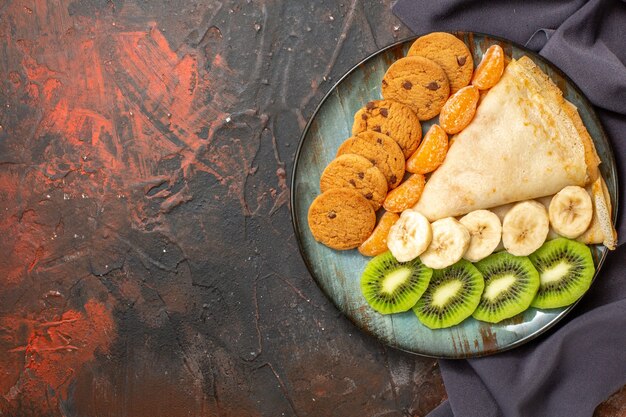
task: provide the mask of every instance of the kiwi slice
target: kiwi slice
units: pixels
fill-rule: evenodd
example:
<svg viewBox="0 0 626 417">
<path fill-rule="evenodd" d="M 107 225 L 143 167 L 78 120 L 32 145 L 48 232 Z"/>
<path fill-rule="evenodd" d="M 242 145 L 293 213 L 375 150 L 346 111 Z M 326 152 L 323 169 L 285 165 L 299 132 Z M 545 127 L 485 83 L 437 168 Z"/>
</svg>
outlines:
<svg viewBox="0 0 626 417">
<path fill-rule="evenodd" d="M 558 238 L 546 243 L 528 257 L 539 273 L 540 279 L 540 285 L 536 296 L 532 303 L 533 307 L 546 309 L 563 307 L 571 304 L 577 300 L 588 290 L 595 272 L 595 268 L 591 251 L 588 246 L 579 242 L 564 238 Z"/>
<path fill-rule="evenodd" d="M 428 286 L 433 271 L 421 263 L 419 258 L 403 263 L 396 260 L 389 251 L 375 257 L 369 261 L 361 277 L 361 290 L 370 306 L 377 311 L 383 314 L 397 313 L 406 311 L 415 305 Z"/>
<path fill-rule="evenodd" d="M 515 256 L 506 252 L 501 252 L 491 255 L 474 265 L 482 273 L 485 283 L 485 287 L 479 304 L 473 314 L 474 319 L 495 323 L 514 316 L 524 311 L 529 307 L 537 292 L 540 283 L 539 274 L 528 257 Z"/>
<path fill-rule="evenodd" d="M 414 312 L 422 323 L 432 329 L 449 327 L 459 323 L 472 314 L 479 303 L 484 286 L 483 278 L 479 270 L 467 260 L 461 260 L 445 269 L 434 270 L 428 287 L 413 309 Z"/>
</svg>

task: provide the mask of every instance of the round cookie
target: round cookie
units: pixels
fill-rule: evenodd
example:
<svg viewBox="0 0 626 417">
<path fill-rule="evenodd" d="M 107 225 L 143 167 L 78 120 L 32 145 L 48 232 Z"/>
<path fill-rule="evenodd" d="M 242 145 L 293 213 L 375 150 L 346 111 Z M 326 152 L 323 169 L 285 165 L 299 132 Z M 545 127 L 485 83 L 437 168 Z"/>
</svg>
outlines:
<svg viewBox="0 0 626 417">
<path fill-rule="evenodd" d="M 422 137 L 422 131 L 419 119 L 415 113 L 407 106 L 397 102 L 386 100 L 377 100 L 369 102 L 355 114 L 352 130 L 352 134 L 356 135 L 364 131 L 369 130 L 385 134 L 393 139 L 401 148 L 405 157 L 408 158 L 418 147 Z"/>
<path fill-rule="evenodd" d="M 337 156 L 345 154 L 355 154 L 363 156 L 382 172 L 387 181 L 388 189 L 390 190 L 398 186 L 403 179 L 405 168 L 405 159 L 402 151 L 397 143 L 389 137 L 381 133 L 370 131 L 365 131 L 344 141 L 340 146 L 337 152 Z"/>
<path fill-rule="evenodd" d="M 370 202 L 355 190 L 342 188 L 328 190 L 320 195 L 312 202 L 308 212 L 308 223 L 314 238 L 325 245 L 334 249 L 343 250 L 356 248 L 370 236 L 375 226 L 376 216 Z"/>
<path fill-rule="evenodd" d="M 335 159 L 326 167 L 321 176 L 320 183 L 321 193 L 333 188 L 349 188 L 357 191 L 371 203 L 373 210 L 378 210 L 382 204 L 386 197 L 388 188 L 386 179 L 382 172 L 364 157 L 356 154 L 344 154 L 339 156 Z"/>
<path fill-rule="evenodd" d="M 420 56 L 412 56 L 399 59 L 389 67 L 382 80 L 382 95 L 385 100 L 397 101 L 410 107 L 416 114 L 421 121 L 431 119 L 438 114 L 449 96 L 450 88 L 448 79 L 443 69 L 437 64 L 431 60 Z"/>
<path fill-rule="evenodd" d="M 408 51 L 407 56 L 419 56 L 430 59 L 442 67 L 450 83 L 450 94 L 453 94 L 464 86 L 468 85 L 471 80 L 473 72 L 473 60 L 472 55 L 465 43 L 455 36 L 449 33 L 441 32 L 434 32 L 416 39 Z"/>
</svg>

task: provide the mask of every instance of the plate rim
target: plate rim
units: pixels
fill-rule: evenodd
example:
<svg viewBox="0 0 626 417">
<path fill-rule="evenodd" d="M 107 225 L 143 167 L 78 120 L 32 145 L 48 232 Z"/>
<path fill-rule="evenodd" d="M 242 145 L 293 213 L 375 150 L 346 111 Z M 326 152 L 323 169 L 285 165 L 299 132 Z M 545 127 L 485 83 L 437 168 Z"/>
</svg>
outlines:
<svg viewBox="0 0 626 417">
<path fill-rule="evenodd" d="M 346 318 L 360 331 L 375 339 L 382 344 L 413 355 L 439 359 L 464 359 L 484 357 L 511 350 L 527 343 L 547 332 L 563 319 L 584 297 L 586 293 L 560 313 L 550 322 L 526 336 L 504 347 L 482 351 L 477 353 L 464 353 L 456 355 L 437 355 L 409 350 L 384 340 L 340 309 L 334 299 L 323 287 L 314 272 L 309 258 L 305 253 L 301 239 L 302 231 L 297 222 L 295 190 L 298 166 L 303 146 L 310 128 L 320 110 L 327 100 L 342 82 L 361 66 L 378 55 L 415 39 L 429 32 L 416 34 L 394 42 L 368 55 L 348 69 L 332 86 L 324 95 L 316 106 L 300 136 L 294 157 L 290 183 L 290 208 L 291 220 L 300 255 L 310 275 L 324 295 L 341 315 Z M 599 128 L 600 133 L 607 145 L 609 170 L 615 181 L 615 200 L 612 204 L 612 223 L 615 228 L 618 215 L 619 206 L 619 180 L 613 148 L 594 106 L 574 81 L 554 63 L 523 45 L 500 36 L 474 31 L 446 31 L 457 37 L 467 35 L 476 35 L 489 38 L 498 42 L 511 45 L 529 55 L 534 59 L 538 59 L 553 70 L 568 83 L 580 97 L 594 122 Z M 608 247 L 600 256 L 591 284 L 593 285 L 604 263 L 608 252 Z"/>
</svg>

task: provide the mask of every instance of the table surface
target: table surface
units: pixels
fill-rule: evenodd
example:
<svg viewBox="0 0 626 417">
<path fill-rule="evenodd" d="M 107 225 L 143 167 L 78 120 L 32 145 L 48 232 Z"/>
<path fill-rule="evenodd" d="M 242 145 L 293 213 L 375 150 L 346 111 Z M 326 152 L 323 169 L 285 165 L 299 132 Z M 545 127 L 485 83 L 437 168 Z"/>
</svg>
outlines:
<svg viewBox="0 0 626 417">
<path fill-rule="evenodd" d="M 0 10 L 0 254 L 0 416 L 424 416 L 447 397 L 436 361 L 391 349 L 359 331 L 335 309 L 315 285 L 298 252 L 289 212 L 289 181 L 300 134 L 322 96 L 345 71 L 371 53 L 411 34 L 389 11 L 393 0 L 329 1 L 50 0 L 4 0 Z M 596 416 L 626 415 L 626 389 L 620 390 L 597 409 Z"/>
</svg>

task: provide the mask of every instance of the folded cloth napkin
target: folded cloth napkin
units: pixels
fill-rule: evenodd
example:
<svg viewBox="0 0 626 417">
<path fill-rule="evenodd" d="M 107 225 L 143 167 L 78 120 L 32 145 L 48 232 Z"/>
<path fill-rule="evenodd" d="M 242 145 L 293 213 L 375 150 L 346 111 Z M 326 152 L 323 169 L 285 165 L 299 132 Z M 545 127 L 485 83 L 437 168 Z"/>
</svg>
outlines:
<svg viewBox="0 0 626 417">
<path fill-rule="evenodd" d="M 468 360 L 440 360 L 440 366 L 449 399 L 428 416 L 485 417 L 498 416 L 567 417 L 592 416 L 595 407 L 626 383 L 626 245 L 621 245 L 608 256 L 600 274 L 588 292 L 570 314 L 553 329 L 533 341 L 513 350 L 487 357 Z M 555 64 L 572 78 L 594 105 L 612 144 L 621 185 L 618 205 L 623 211 L 626 204 L 626 106 L 626 2 L 617 0 L 521 1 L 486 2 L 478 0 L 445 0 L 434 2 L 418 2 L 414 0 L 398 0 L 392 10 L 416 35 L 434 31 L 473 31 L 502 36 L 535 50 Z M 626 241 L 626 223 L 620 213 L 617 226 L 620 245 Z"/>
</svg>

